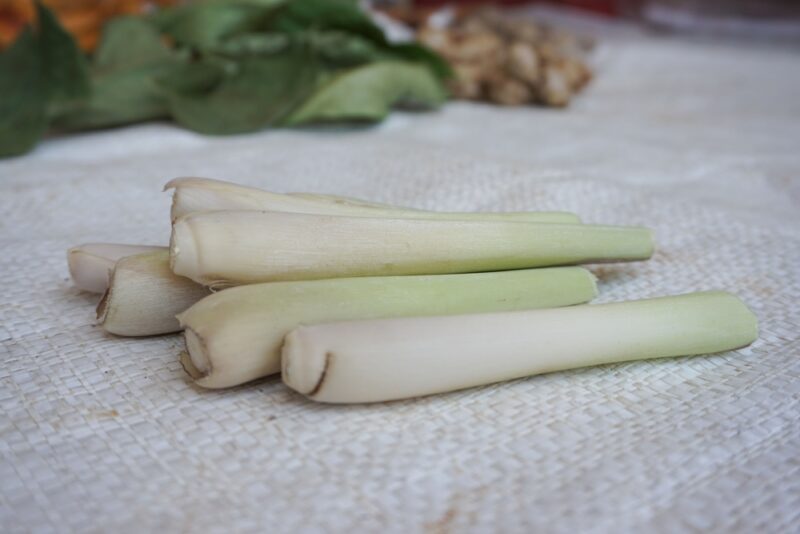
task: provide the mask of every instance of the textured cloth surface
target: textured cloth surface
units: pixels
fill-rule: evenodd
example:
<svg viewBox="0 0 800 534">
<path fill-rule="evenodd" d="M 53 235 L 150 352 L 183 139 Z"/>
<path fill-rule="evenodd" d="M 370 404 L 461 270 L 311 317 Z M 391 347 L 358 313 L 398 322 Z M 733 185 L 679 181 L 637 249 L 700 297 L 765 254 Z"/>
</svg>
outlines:
<svg viewBox="0 0 800 534">
<path fill-rule="evenodd" d="M 799 532 L 800 518 L 800 82 L 800 57 L 790 51 L 674 41 L 632 35 L 606 41 L 597 52 L 598 78 L 567 111 L 452 104 L 438 114 L 396 114 L 379 128 L 274 132 L 227 138 L 202 137 L 165 125 L 149 125 L 49 140 L 28 156 L 0 163 L 0 273 L 0 532 L 686 532 Z M 313 404 L 271 379 L 226 391 L 202 391 L 191 384 L 176 361 L 183 342 L 179 336 L 117 339 L 93 325 L 95 296 L 75 290 L 68 279 L 64 249 L 84 241 L 167 243 L 169 197 L 159 190 L 167 179 L 184 175 L 212 176 L 274 189 L 329 192 L 427 208 L 454 210 L 564 209 L 578 212 L 586 222 L 647 225 L 655 229 L 659 250 L 650 262 L 596 267 L 603 302 L 720 288 L 739 294 L 761 319 L 761 338 L 749 348 L 712 356 L 631 363 L 563 372 L 405 402 L 342 407 Z"/>
</svg>

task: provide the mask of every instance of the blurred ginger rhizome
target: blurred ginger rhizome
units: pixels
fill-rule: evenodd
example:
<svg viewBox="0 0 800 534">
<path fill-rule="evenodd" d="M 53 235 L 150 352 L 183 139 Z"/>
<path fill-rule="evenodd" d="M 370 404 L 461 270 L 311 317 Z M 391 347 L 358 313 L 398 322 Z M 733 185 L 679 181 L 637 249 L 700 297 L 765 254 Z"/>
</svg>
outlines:
<svg viewBox="0 0 800 534">
<path fill-rule="evenodd" d="M 455 77 L 448 86 L 456 99 L 484 100 L 503 105 L 520 105 L 531 103 L 562 108 L 590 81 L 592 74 L 586 62 L 586 56 L 594 44 L 590 40 L 577 37 L 568 32 L 524 18 L 512 18 L 496 10 L 486 8 L 456 16 L 450 24 L 444 27 L 438 27 L 426 22 L 418 32 L 419 40 L 445 57 L 453 69 Z"/>
</svg>

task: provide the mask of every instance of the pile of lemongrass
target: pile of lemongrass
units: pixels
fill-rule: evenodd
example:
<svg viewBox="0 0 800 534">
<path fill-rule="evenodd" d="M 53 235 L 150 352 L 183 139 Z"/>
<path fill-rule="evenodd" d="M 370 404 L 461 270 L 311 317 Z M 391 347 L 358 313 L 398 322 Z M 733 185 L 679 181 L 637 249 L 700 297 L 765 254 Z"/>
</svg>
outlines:
<svg viewBox="0 0 800 534">
<path fill-rule="evenodd" d="M 106 331 L 121 336 L 145 336 L 184 331 L 186 349 L 179 361 L 198 385 L 209 388 L 231 387 L 279 372 L 287 386 L 317 401 L 336 403 L 384 401 L 449 391 L 541 373 L 621 361 L 714 353 L 746 346 L 757 338 L 757 319 L 738 298 L 726 292 L 706 292 L 600 305 L 587 305 L 598 293 L 594 276 L 578 264 L 646 260 L 654 253 L 652 233 L 646 228 L 582 224 L 577 216 L 568 212 L 450 213 L 417 210 L 344 197 L 306 193 L 279 194 L 216 180 L 187 178 L 170 181 L 165 188 L 174 190 L 171 213 L 172 231 L 169 247 L 92 243 L 68 251 L 69 270 L 77 288 L 102 294 L 96 318 Z"/>
</svg>

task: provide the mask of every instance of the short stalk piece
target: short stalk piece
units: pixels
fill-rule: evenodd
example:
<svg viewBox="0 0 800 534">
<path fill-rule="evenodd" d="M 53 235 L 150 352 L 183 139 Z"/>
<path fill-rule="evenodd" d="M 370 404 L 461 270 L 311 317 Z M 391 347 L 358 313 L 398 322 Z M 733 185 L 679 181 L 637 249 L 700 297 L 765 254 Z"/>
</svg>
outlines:
<svg viewBox="0 0 800 534">
<path fill-rule="evenodd" d="M 175 316 L 209 294 L 209 290 L 183 277 L 173 274 L 169 268 L 167 249 L 122 258 L 118 261 L 112 273 L 109 287 L 97 308 L 97 320 L 107 332 L 123 336 L 145 336 L 169 333 L 182 330 Z"/>
<path fill-rule="evenodd" d="M 102 293 L 107 289 L 110 272 L 119 258 L 157 250 L 168 250 L 167 247 L 103 243 L 87 243 L 69 249 L 67 253 L 68 264 L 70 275 L 76 287 L 82 290 L 95 293 Z"/>
</svg>

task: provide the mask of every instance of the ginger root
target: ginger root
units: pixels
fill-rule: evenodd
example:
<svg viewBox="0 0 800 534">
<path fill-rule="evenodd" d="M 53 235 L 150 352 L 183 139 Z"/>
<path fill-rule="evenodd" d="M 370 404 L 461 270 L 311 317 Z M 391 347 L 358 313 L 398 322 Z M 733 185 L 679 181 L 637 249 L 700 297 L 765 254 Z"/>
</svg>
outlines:
<svg viewBox="0 0 800 534">
<path fill-rule="evenodd" d="M 457 18 L 448 28 L 435 28 L 424 25 L 418 30 L 418 39 L 442 55 L 451 65 L 455 76 L 448 85 L 452 95 L 457 99 L 480 100 L 512 106 L 534 103 L 554 107 L 564 107 L 591 79 L 592 73 L 584 58 L 591 47 L 591 43 L 565 32 L 529 20 L 506 17 L 495 9 L 481 9 Z"/>
</svg>

